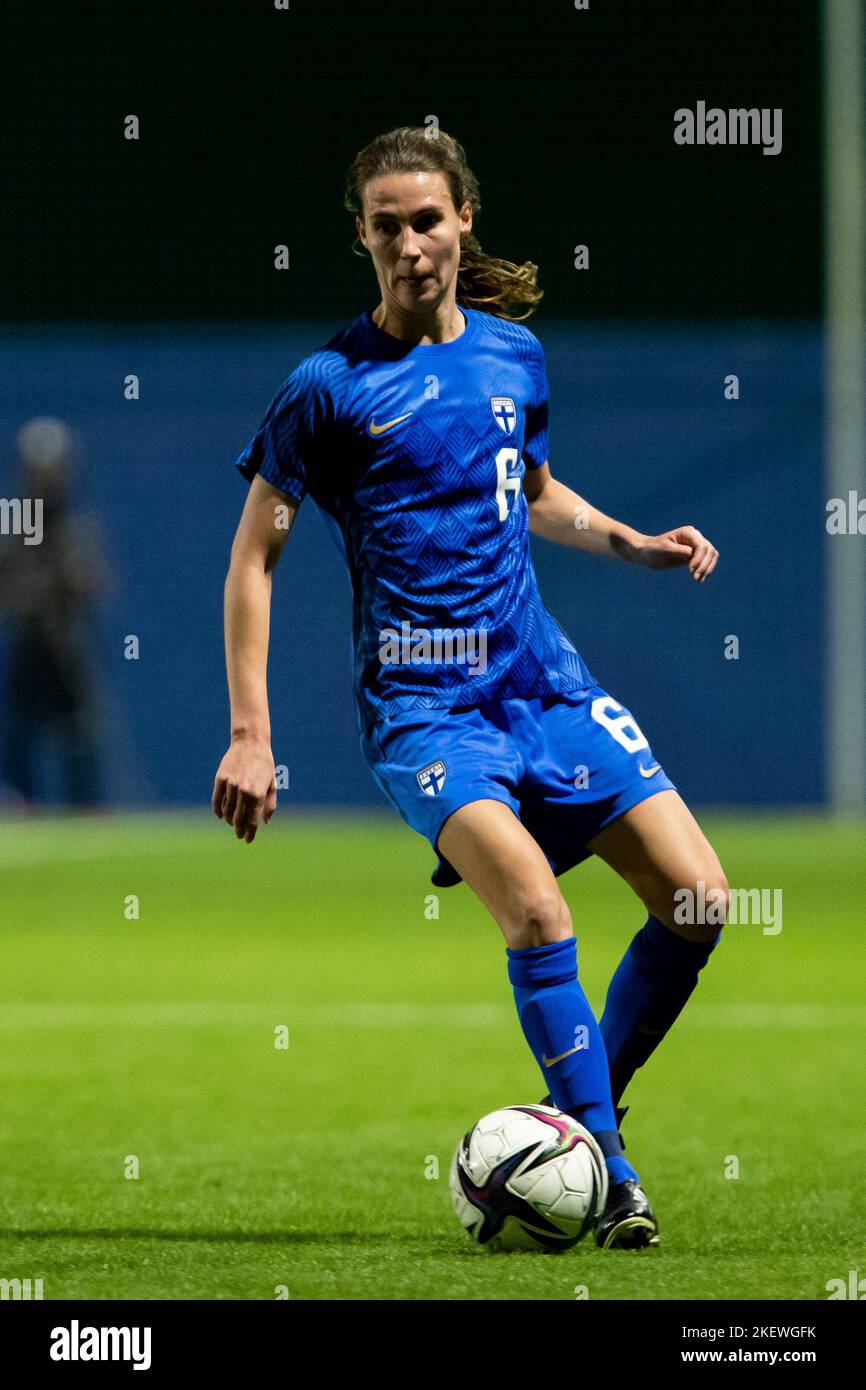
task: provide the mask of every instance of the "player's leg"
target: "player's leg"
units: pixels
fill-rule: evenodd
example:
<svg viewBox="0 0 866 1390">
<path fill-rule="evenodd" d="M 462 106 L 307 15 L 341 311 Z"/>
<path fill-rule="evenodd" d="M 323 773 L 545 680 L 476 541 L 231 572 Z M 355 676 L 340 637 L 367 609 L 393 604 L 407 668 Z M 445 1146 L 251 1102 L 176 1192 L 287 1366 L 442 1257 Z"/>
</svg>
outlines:
<svg viewBox="0 0 866 1390">
<path fill-rule="evenodd" d="M 587 848 L 600 857 L 627 881 L 649 910 L 674 933 L 690 941 L 706 943 L 716 938 L 726 915 L 728 886 L 719 858 L 692 813 L 675 790 L 663 790 L 632 807 L 587 842 Z M 685 911 L 686 901 L 676 897 L 685 888 L 695 895 L 697 905 L 706 901 L 706 922 L 688 922 Z"/>
<path fill-rule="evenodd" d="M 596 1138 L 604 1152 L 612 1184 L 639 1178 L 623 1156 L 610 1091 L 608 1060 L 598 1025 L 578 979 L 576 946 L 569 912 L 544 853 L 507 804 L 489 798 L 463 805 L 449 816 L 438 836 L 437 849 L 460 874 L 496 919 L 506 941 L 509 977 L 523 1030 L 556 1105 L 582 1123 Z"/>
<path fill-rule="evenodd" d="M 608 863 L 635 891 L 650 915 L 629 946 L 612 979 L 600 1025 L 609 1060 L 612 1097 L 617 1104 L 636 1069 L 644 1064 L 673 1024 L 698 983 L 698 975 L 718 941 L 728 906 L 728 885 L 718 857 L 678 792 L 666 789 L 639 802 L 587 842 L 587 848 Z M 706 908 L 702 913 L 686 912 L 689 902 Z M 686 919 L 704 916 L 704 921 Z"/>
</svg>

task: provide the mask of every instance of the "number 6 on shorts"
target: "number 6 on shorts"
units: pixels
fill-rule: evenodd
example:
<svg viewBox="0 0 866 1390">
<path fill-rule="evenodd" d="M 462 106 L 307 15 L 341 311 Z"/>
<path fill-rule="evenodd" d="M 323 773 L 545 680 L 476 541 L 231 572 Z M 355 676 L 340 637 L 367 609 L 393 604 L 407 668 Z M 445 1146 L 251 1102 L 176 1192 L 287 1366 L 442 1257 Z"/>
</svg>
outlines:
<svg viewBox="0 0 866 1390">
<path fill-rule="evenodd" d="M 630 754 L 649 747 L 649 743 L 631 714 L 619 703 L 609 695 L 604 695 L 594 699 L 591 706 L 591 716 L 608 731 L 617 742 Z M 616 718 L 611 711 L 619 712 Z"/>
</svg>

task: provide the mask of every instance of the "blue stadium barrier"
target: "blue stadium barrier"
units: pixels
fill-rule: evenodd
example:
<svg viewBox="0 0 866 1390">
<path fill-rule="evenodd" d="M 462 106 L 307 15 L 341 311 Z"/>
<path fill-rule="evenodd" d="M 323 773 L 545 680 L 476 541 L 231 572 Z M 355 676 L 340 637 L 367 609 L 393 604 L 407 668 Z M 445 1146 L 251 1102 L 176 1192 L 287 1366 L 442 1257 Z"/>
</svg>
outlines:
<svg viewBox="0 0 866 1390">
<path fill-rule="evenodd" d="M 824 801 L 823 698 L 823 558 L 825 495 L 821 464 L 820 329 L 813 323 L 636 324 L 547 321 L 542 313 L 530 322 L 546 349 L 551 395 L 551 464 L 555 474 L 603 510 L 649 532 L 693 522 L 719 546 L 721 561 L 709 584 L 695 585 L 684 572 L 653 572 L 532 541 L 544 601 L 578 646 L 597 681 L 632 709 L 667 771 L 692 805 L 813 805 Z M 71 326 L 3 330 L 0 336 L 0 423 L 4 496 L 11 495 L 15 430 L 30 416 L 50 413 L 71 422 L 86 443 L 82 500 L 99 514 L 119 588 L 99 614 L 98 638 L 105 710 L 105 750 L 110 797 L 120 805 L 206 805 L 229 728 L 221 627 L 222 589 L 232 535 L 247 490 L 232 461 L 257 426 L 275 389 L 301 357 L 327 339 L 341 324 L 316 320 L 289 325 Z M 386 808 L 359 753 L 351 695 L 349 582 L 333 544 L 310 501 L 305 503 L 275 578 L 270 685 L 275 758 L 290 769 L 286 804 Z M 132 372 L 140 378 L 140 400 L 124 400 L 124 378 Z M 140 659 L 123 659 L 127 634 L 140 638 Z M 738 375 L 740 399 L 725 400 L 724 378 Z M 739 637 L 739 660 L 724 659 L 727 636 Z"/>
</svg>

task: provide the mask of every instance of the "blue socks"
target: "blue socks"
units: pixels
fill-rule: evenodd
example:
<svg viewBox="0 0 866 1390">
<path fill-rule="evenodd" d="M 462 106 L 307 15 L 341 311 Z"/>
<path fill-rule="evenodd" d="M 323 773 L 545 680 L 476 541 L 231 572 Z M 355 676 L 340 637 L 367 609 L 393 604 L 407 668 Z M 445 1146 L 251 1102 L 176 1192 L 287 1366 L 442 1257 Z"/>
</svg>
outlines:
<svg viewBox="0 0 866 1390">
<path fill-rule="evenodd" d="M 509 976 L 521 1025 L 556 1106 L 572 1116 L 594 1135 L 603 1152 L 612 1184 L 629 1178 L 639 1182 L 637 1173 L 622 1155 L 611 1094 L 609 1066 L 604 1039 L 577 977 L 577 949 L 574 937 L 551 944 L 522 949 L 506 949 Z"/>
<path fill-rule="evenodd" d="M 644 1064 L 678 1016 L 698 982 L 698 975 L 721 936 L 708 943 L 694 943 L 679 936 L 651 915 L 630 944 L 610 983 L 600 1027 L 610 1066 L 610 1083 L 613 1102 L 617 1104 L 635 1070 Z"/>
</svg>

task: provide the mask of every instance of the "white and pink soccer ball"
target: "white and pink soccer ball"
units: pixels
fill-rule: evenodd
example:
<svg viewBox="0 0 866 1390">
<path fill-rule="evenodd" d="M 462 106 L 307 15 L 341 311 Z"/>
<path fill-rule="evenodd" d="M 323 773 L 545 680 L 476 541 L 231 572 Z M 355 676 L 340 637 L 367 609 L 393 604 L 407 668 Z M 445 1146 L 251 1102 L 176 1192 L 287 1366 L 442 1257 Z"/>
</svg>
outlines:
<svg viewBox="0 0 866 1390">
<path fill-rule="evenodd" d="M 478 1121 L 459 1143 L 451 1165 L 449 1184 L 456 1215 L 472 1239 L 489 1250 L 565 1250 L 577 1244 L 602 1214 L 607 1199 L 608 1177 L 604 1158 L 594 1137 L 571 1116 L 545 1105 L 514 1105 L 495 1110 Z"/>
</svg>

